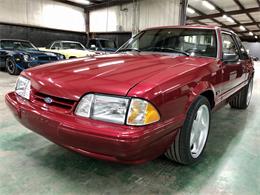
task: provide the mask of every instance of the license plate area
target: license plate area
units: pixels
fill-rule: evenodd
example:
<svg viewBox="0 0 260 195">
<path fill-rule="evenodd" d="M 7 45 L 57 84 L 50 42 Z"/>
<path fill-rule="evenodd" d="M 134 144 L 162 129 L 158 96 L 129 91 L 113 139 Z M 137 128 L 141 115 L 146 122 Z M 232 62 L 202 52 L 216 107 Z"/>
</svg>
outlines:
<svg viewBox="0 0 260 195">
<path fill-rule="evenodd" d="M 43 116 L 39 113 L 35 113 L 32 111 L 28 112 L 28 111 L 22 109 L 21 112 L 21 119 L 23 123 L 26 127 L 39 134 L 40 134 L 45 137 L 50 138 L 57 138 L 58 132 L 57 134 L 58 130 L 59 122 L 55 121 Z"/>
</svg>

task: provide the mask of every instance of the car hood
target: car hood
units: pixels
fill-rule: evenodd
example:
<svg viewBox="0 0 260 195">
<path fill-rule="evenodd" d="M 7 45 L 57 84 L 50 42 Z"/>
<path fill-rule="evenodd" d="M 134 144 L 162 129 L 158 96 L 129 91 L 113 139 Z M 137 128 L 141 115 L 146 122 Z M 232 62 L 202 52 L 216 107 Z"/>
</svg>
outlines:
<svg viewBox="0 0 260 195">
<path fill-rule="evenodd" d="M 88 50 L 84 50 L 72 49 L 63 49 L 59 50 L 56 50 L 64 53 L 68 53 L 83 54 L 96 54 L 93 52 Z"/>
<path fill-rule="evenodd" d="M 88 58 L 68 60 L 36 67 L 23 72 L 24 76 L 31 78 L 32 82 L 32 87 L 38 91 L 54 96 L 68 99 L 77 100 L 85 94 L 91 92 L 127 96 L 128 91 L 142 81 L 153 76 L 170 67 L 178 67 L 193 61 L 192 67 L 194 68 L 194 63 L 197 60 L 190 60 L 193 57 L 152 54 L 110 54 L 112 55 L 99 56 Z"/>
<path fill-rule="evenodd" d="M 36 51 L 20 51 L 21 54 L 27 54 L 33 57 L 42 56 L 54 56 L 58 55 L 52 52 L 42 51 L 34 50 Z"/>
</svg>

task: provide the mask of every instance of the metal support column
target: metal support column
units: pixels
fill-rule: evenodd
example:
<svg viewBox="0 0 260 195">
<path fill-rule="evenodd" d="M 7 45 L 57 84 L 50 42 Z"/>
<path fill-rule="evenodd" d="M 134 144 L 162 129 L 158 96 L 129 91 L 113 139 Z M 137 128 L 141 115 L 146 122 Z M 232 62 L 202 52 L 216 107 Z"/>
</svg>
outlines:
<svg viewBox="0 0 260 195">
<path fill-rule="evenodd" d="M 181 25 L 185 25 L 186 23 L 186 11 L 188 4 L 188 0 L 180 0 L 180 9 L 179 20 L 179 24 Z"/>
</svg>

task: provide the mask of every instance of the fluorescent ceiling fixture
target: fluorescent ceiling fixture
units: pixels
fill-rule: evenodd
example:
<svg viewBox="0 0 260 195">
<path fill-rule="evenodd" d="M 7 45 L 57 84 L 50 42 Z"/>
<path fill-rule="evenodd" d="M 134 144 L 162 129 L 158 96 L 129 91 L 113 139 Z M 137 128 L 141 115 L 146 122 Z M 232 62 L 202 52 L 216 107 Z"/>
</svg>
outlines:
<svg viewBox="0 0 260 195">
<path fill-rule="evenodd" d="M 243 26 L 241 24 L 239 28 L 243 31 L 245 31 L 247 29 Z"/>
<path fill-rule="evenodd" d="M 232 22 L 230 23 L 235 23 L 235 22 L 231 17 L 227 17 L 227 21 Z"/>
<path fill-rule="evenodd" d="M 204 0 L 203 2 L 202 0 L 202 5 L 210 10 L 215 10 L 215 7 L 210 3 L 209 2 Z"/>
<path fill-rule="evenodd" d="M 228 15 L 223 15 L 222 17 L 227 20 L 227 21 L 231 23 L 235 23 L 235 22 L 232 18 L 227 16 Z"/>
<path fill-rule="evenodd" d="M 68 1 L 74 2 L 79 4 L 88 5 L 90 4 L 90 1 L 88 0 L 70 0 Z"/>
<path fill-rule="evenodd" d="M 194 14 L 195 12 L 195 10 L 189 7 L 187 7 L 187 12 L 191 14 Z"/>
<path fill-rule="evenodd" d="M 251 32 L 248 33 L 250 34 L 248 35 L 253 36 L 253 33 Z"/>
</svg>

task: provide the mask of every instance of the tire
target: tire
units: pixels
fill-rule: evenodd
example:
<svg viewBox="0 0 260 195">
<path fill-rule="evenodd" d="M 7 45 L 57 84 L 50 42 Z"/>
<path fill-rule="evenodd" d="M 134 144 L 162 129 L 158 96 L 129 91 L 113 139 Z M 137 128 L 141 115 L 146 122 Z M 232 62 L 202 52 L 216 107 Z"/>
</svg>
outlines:
<svg viewBox="0 0 260 195">
<path fill-rule="evenodd" d="M 173 143 L 165 153 L 166 157 L 176 162 L 184 165 L 188 165 L 199 161 L 202 155 L 206 145 L 208 134 L 210 128 L 211 114 L 211 107 L 209 102 L 207 98 L 203 96 L 199 96 L 196 100 L 191 106 L 187 114 L 183 127 L 179 131 Z M 199 147 L 196 151 L 195 142 L 201 143 L 201 147 Z M 199 123 L 202 122 L 199 118 L 203 118 L 205 125 Z M 194 137 L 198 137 L 195 140 Z"/>
<path fill-rule="evenodd" d="M 249 106 L 252 95 L 253 85 L 253 79 L 250 79 L 249 83 L 238 92 L 236 93 L 234 97 L 232 97 L 231 101 L 229 103 L 231 107 L 231 108 L 240 109 L 245 109 Z"/>
<path fill-rule="evenodd" d="M 15 61 L 11 58 L 7 58 L 6 61 L 6 68 L 7 72 L 11 75 L 19 75 L 21 71 L 17 68 Z"/>
</svg>

